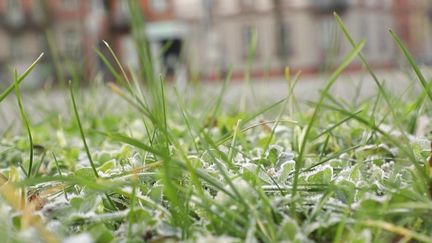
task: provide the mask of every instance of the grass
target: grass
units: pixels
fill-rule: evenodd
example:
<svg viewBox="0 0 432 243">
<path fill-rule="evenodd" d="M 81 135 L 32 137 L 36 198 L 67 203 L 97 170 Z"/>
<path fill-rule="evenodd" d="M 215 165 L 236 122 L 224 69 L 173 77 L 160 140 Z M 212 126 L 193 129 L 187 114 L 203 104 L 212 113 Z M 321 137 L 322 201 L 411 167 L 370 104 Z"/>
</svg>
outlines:
<svg viewBox="0 0 432 243">
<path fill-rule="evenodd" d="M 24 124 L 28 135 L 29 145 L 29 166 L 27 172 L 25 170 L 24 173 L 28 176 L 26 177 L 30 177 L 32 174 L 33 162 L 34 152 L 33 148 L 34 148 L 32 135 L 30 127 L 30 123 L 28 118 L 24 110 L 21 98 L 21 96 L 19 87 L 18 76 L 16 69 L 14 72 L 14 82 L 16 94 L 17 101 L 20 113 L 23 123 Z"/>
<path fill-rule="evenodd" d="M 13 82 L 0 96 L 0 103 L 15 89 L 16 96 L 23 127 L 20 133 L 5 132 L 0 139 L 0 237 L 6 242 L 53 242 L 92 239 L 96 242 L 161 242 L 176 241 L 205 242 L 213 240 L 219 242 L 432 242 L 432 204 L 431 200 L 430 133 L 424 133 L 422 137 L 414 137 L 420 116 L 431 117 L 430 83 L 395 33 L 390 33 L 424 88 L 421 95 L 408 91 L 396 96 L 387 90 L 361 53 L 365 41 L 355 42 L 337 15 L 336 20 L 352 48 L 330 76 L 319 97 L 309 102 L 302 102 L 293 93 L 301 77 L 300 72 L 292 78 L 288 68 L 285 73 L 288 89 L 285 99 L 271 103 L 254 100 L 252 109 L 244 110 L 242 104 L 229 108 L 223 103 L 231 72 L 217 94 L 212 96 L 199 90 L 195 95 L 182 95 L 181 91 L 165 85 L 164 78 L 153 73 L 147 47 L 143 45 L 139 52 L 143 67 L 139 73 L 123 67 L 107 42 L 106 46 L 113 58 L 104 57 L 101 51 L 96 50 L 116 80 L 105 87 L 98 83 L 78 95 L 76 87 L 69 86 L 70 101 L 61 113 L 47 113 L 43 121 L 30 123 L 27 95 L 22 98 L 19 85 L 36 65 L 40 57 L 20 76 L 15 73 Z M 331 89 L 343 71 L 355 58 L 359 58 L 377 85 L 377 96 L 364 100 L 354 98 L 355 102 L 332 97 Z M 113 104 L 99 103 L 94 92 L 108 92 Z M 135 36 L 143 23 L 137 13 L 131 15 Z M 138 43 L 146 43 L 145 37 L 140 35 Z M 254 46 L 248 49 L 252 59 Z M 247 78 L 246 85 L 252 85 Z"/>
</svg>

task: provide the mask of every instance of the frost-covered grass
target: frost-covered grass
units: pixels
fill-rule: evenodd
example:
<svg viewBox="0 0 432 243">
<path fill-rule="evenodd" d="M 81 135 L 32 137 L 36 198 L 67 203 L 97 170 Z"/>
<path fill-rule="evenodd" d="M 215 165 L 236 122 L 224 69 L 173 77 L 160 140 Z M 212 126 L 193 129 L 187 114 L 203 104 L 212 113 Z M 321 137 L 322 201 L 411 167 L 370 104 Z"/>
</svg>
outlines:
<svg viewBox="0 0 432 243">
<path fill-rule="evenodd" d="M 419 94 L 409 91 L 397 96 L 389 93 L 372 71 L 360 53 L 364 42 L 354 43 L 338 18 L 337 19 L 353 49 L 335 70 L 317 100 L 300 104 L 292 92 L 301 76 L 286 72 L 288 87 L 286 98 L 276 103 L 267 103 L 254 99 L 246 110 L 234 102 L 230 106 L 223 105 L 225 89 L 229 88 L 228 80 L 217 95 L 203 94 L 198 85 L 189 87 L 195 95 L 185 95 L 171 87 L 166 92 L 164 82 L 152 73 L 151 65 L 147 63 L 142 74 L 126 75 L 119 63 L 117 69 L 109 65 L 117 84 L 109 84 L 110 92 L 106 97 L 119 96 L 126 104 L 96 102 L 91 92 L 84 93 L 71 84 L 68 95 L 69 106 L 64 107 L 63 115 L 47 112 L 46 118 L 34 125 L 26 113 L 27 104 L 21 100 L 19 85 L 28 73 L 16 75 L 13 84 L 0 95 L 0 101 L 15 90 L 23 127 L 20 134 L 5 132 L 0 139 L 0 238 L 2 242 L 165 242 L 172 241 L 205 242 L 403 242 L 411 241 L 432 242 L 432 194 L 430 154 L 429 118 L 431 113 L 430 81 L 425 79 L 400 42 L 394 36 L 425 90 Z M 358 57 L 377 82 L 377 95 L 361 102 L 337 99 L 331 95 L 331 88 L 347 65 Z M 105 88 L 95 86 L 92 92 L 106 92 Z M 137 84 L 140 79 L 148 81 L 144 87 Z"/>
</svg>

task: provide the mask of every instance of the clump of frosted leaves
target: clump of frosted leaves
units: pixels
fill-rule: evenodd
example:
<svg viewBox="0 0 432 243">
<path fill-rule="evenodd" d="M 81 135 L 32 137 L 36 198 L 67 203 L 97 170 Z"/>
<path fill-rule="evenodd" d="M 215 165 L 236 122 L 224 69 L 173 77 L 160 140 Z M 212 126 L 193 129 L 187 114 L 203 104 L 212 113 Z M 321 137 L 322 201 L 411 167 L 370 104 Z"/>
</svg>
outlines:
<svg viewBox="0 0 432 243">
<path fill-rule="evenodd" d="M 370 166 L 365 166 L 364 174 L 368 180 L 369 183 L 374 183 L 382 181 L 384 178 L 384 171 L 378 166 L 374 164 L 370 164 Z"/>
<path fill-rule="evenodd" d="M 377 144 L 379 145 L 371 144 L 367 144 L 369 145 L 365 145 L 358 147 L 360 148 L 355 149 L 355 154 L 357 159 L 362 160 L 380 165 L 384 163 L 389 159 L 394 158 L 397 154 L 397 150 L 394 149 L 385 144 Z"/>
<path fill-rule="evenodd" d="M 328 165 L 322 165 L 315 167 L 312 171 L 304 173 L 302 176 L 305 180 L 306 182 L 314 184 L 326 184 L 330 183 L 333 179 L 333 167 L 332 167 Z"/>
<path fill-rule="evenodd" d="M 295 166 L 294 155 L 291 151 L 286 151 L 282 146 L 278 145 L 271 145 L 267 151 L 263 155 L 263 150 L 258 148 L 253 150 L 252 154 L 255 155 L 250 159 L 246 159 L 241 156 L 242 160 L 238 160 L 243 172 L 249 172 L 247 173 L 257 174 L 259 178 L 267 183 L 272 184 L 275 182 L 273 180 L 283 183 L 288 179 L 289 174 L 293 171 Z"/>
<path fill-rule="evenodd" d="M 347 168 L 347 167 L 351 166 L 350 157 L 347 153 L 344 153 L 340 155 L 339 158 L 331 159 L 329 162 L 330 166 L 334 168 L 341 169 Z"/>
<path fill-rule="evenodd" d="M 412 141 L 410 141 L 415 157 L 420 161 L 425 161 L 426 159 L 429 155 L 431 151 L 431 143 L 428 139 L 419 137 L 417 137 L 410 140 Z"/>
<path fill-rule="evenodd" d="M 308 235 L 317 230 L 321 228 L 327 228 L 334 225 L 338 224 L 342 219 L 343 216 L 337 213 L 333 212 L 333 210 L 325 210 L 327 211 L 318 214 L 314 217 L 313 221 L 308 224 L 305 224 L 303 227 L 304 232 Z M 336 202 L 335 205 L 338 207 L 342 209 L 343 205 L 333 199 L 329 199 L 327 203 L 330 204 Z M 316 198 L 317 201 L 320 198 Z"/>
<path fill-rule="evenodd" d="M 80 234 L 74 235 L 66 238 L 63 242 L 66 243 L 72 243 L 76 242 L 85 243 L 89 243 L 93 242 L 93 240 L 92 236 L 88 233 L 82 233 Z"/>
<path fill-rule="evenodd" d="M 249 183 L 243 179 L 239 177 L 232 180 L 232 184 L 235 188 L 236 191 L 244 198 L 246 198 L 250 200 L 256 197 L 257 196 L 255 191 Z M 229 195 L 228 196 L 225 192 L 219 191 L 218 190 L 215 200 L 220 203 L 224 204 L 229 203 L 231 199 Z M 231 186 L 232 185 L 227 184 L 224 188 L 225 190 L 230 192 L 234 195 L 236 194 Z"/>
<path fill-rule="evenodd" d="M 246 176 L 248 174 L 256 175 L 263 181 L 267 183 L 272 183 L 272 181 L 269 175 L 266 173 L 264 168 L 260 165 L 253 163 L 249 163 L 251 162 L 247 163 L 241 164 L 241 170 L 242 174 Z"/>
<path fill-rule="evenodd" d="M 286 217 L 281 223 L 281 227 L 279 231 L 277 236 L 279 241 L 282 242 L 294 242 L 298 243 L 303 242 L 313 242 L 307 238 L 302 229 L 297 223 L 296 221 L 290 218 Z"/>
<path fill-rule="evenodd" d="M 288 178 L 289 174 L 295 169 L 294 153 L 290 151 L 287 151 L 282 147 L 278 145 L 272 145 L 269 151 L 274 151 L 276 160 L 272 167 L 268 170 L 274 172 L 273 174 L 276 179 L 281 182 L 285 182 Z M 270 153 L 271 152 L 266 153 L 269 155 Z"/>
<path fill-rule="evenodd" d="M 292 150 L 291 146 L 292 130 L 291 128 L 287 126 L 282 126 L 280 125 L 275 128 L 275 135 L 278 139 L 278 144 L 289 150 Z"/>
<path fill-rule="evenodd" d="M 206 234 L 208 235 L 196 235 L 193 240 L 189 240 L 185 242 L 200 242 L 217 243 L 233 243 L 240 242 L 240 240 L 232 237 L 221 235 L 223 236 L 217 236 Z"/>
</svg>

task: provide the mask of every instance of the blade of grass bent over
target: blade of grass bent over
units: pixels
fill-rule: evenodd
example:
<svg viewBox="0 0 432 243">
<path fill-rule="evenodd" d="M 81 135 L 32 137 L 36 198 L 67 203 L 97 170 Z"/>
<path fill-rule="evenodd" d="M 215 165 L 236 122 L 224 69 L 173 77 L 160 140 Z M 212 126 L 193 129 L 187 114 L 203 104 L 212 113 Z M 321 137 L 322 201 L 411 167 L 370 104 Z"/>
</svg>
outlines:
<svg viewBox="0 0 432 243">
<path fill-rule="evenodd" d="M 359 223 L 369 227 L 374 227 L 386 230 L 387 231 L 402 236 L 409 241 L 411 240 L 409 239 L 415 239 L 421 242 L 432 242 L 432 238 L 430 236 L 416 232 L 400 226 L 389 223 L 385 221 L 379 220 L 363 220 L 365 221 L 360 221 Z"/>
<path fill-rule="evenodd" d="M 31 64 L 27 70 L 25 70 L 23 74 L 17 78 L 17 80 L 12 83 L 7 89 L 0 94 L 0 104 L 14 89 L 16 84 L 18 84 L 19 85 L 28 75 L 34 68 L 41 58 L 43 57 L 44 53 L 41 53 L 39 57 Z"/>
</svg>

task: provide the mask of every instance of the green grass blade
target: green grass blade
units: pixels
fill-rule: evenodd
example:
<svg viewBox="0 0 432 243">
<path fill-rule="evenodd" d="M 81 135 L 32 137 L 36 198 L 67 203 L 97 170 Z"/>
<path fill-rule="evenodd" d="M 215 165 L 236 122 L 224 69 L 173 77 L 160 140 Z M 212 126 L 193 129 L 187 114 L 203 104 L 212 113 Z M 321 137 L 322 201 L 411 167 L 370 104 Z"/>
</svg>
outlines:
<svg viewBox="0 0 432 243">
<path fill-rule="evenodd" d="M 430 100 L 432 101 L 432 92 L 430 88 L 428 83 L 420 70 L 420 69 L 414 60 L 414 59 L 410 53 L 397 35 L 394 31 L 390 30 L 389 31 L 390 33 L 393 38 L 397 44 L 399 48 L 403 53 L 408 62 L 411 66 L 416 74 L 419 80 Z"/>
<path fill-rule="evenodd" d="M 149 42 L 145 33 L 146 27 L 146 23 L 142 15 L 140 3 L 135 0 L 128 0 L 128 3 L 131 20 L 131 29 L 132 34 L 137 50 L 138 58 L 140 62 L 140 68 L 142 79 L 151 87 L 157 86 L 156 76 L 154 72 L 154 68 L 149 46 Z"/>
<path fill-rule="evenodd" d="M 388 105 L 392 115 L 396 122 L 396 124 L 399 129 L 405 138 L 407 138 L 407 137 L 406 133 L 401 124 L 400 119 L 400 115 L 397 114 L 394 107 L 393 106 L 389 96 L 386 91 L 384 87 L 380 82 L 377 76 L 361 52 L 360 52 L 358 56 L 365 67 L 371 76 L 373 80 L 377 86 L 380 94 L 384 99 L 387 104 Z M 352 47 L 356 45 L 354 40 L 351 36 L 347 28 L 340 17 L 335 13 L 334 14 L 337 23 L 341 29 L 344 34 L 344 35 Z"/>
<path fill-rule="evenodd" d="M 108 69 L 112 75 L 113 75 L 116 82 L 120 85 L 124 84 L 122 76 L 117 71 L 112 65 L 102 52 L 98 49 L 95 48 L 94 50 L 98 56 Z"/>
<path fill-rule="evenodd" d="M 14 90 L 15 86 L 20 84 L 28 75 L 35 67 L 36 65 L 40 60 L 43 57 L 44 53 L 41 53 L 39 57 L 31 64 L 28 69 L 24 71 L 24 73 L 15 80 L 14 81 L 8 88 L 0 94 L 0 103 Z"/>
<path fill-rule="evenodd" d="M 152 147 L 145 144 L 138 140 L 121 134 L 112 133 L 108 133 L 98 132 L 101 134 L 114 140 L 115 141 L 117 141 L 131 145 L 135 147 L 151 153 L 158 156 L 162 157 L 166 157 L 165 154 L 157 150 Z"/>
<path fill-rule="evenodd" d="M 30 123 L 26 113 L 25 113 L 22 102 L 21 95 L 19 87 L 18 75 L 16 69 L 14 72 L 14 81 L 13 83 L 15 87 L 16 97 L 19 108 L 20 113 L 22 120 L 27 132 L 29 143 L 29 149 L 30 147 L 29 154 L 30 158 L 29 159 L 29 166 L 27 172 L 27 177 L 30 177 L 32 174 L 34 154 L 33 145 L 33 140 L 32 133 L 30 127 Z"/>
<path fill-rule="evenodd" d="M 87 143 L 85 134 L 82 126 L 80 117 L 78 111 L 74 94 L 73 88 L 71 82 L 69 82 L 69 89 L 73 107 L 73 109 L 76 121 L 77 122 L 81 138 L 88 158 L 93 171 L 96 177 L 99 177 L 99 175 L 93 160 Z"/>
</svg>

